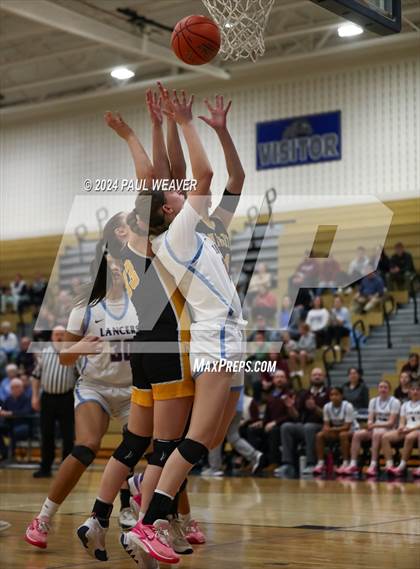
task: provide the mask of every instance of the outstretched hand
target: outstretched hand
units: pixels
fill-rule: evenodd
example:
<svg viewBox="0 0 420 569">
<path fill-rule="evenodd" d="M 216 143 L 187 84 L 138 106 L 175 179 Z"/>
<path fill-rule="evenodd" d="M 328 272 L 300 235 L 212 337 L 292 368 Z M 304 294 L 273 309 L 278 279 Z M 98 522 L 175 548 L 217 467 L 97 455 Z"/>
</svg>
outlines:
<svg viewBox="0 0 420 569">
<path fill-rule="evenodd" d="M 215 130 L 222 130 L 226 129 L 227 119 L 227 114 L 231 106 L 232 101 L 230 100 L 224 108 L 224 100 L 223 96 L 216 95 L 215 100 L 215 106 L 214 108 L 207 98 L 204 101 L 210 113 L 210 118 L 202 115 L 198 117 Z"/>
<path fill-rule="evenodd" d="M 171 119 L 175 120 L 180 125 L 185 124 L 192 121 L 193 118 L 192 113 L 192 107 L 194 100 L 194 95 L 190 96 L 188 101 L 186 93 L 183 89 L 179 98 L 178 93 L 174 89 L 172 99 L 170 96 L 168 90 L 163 87 L 161 83 L 158 83 L 162 99 L 163 105 L 162 112 Z"/>
<path fill-rule="evenodd" d="M 149 89 L 146 93 L 146 102 L 149 112 L 150 117 L 153 124 L 157 126 L 161 126 L 163 121 L 162 108 L 162 96 L 158 96 L 157 93 L 153 92 Z"/>
<path fill-rule="evenodd" d="M 131 128 L 123 119 L 119 113 L 114 113 L 107 111 L 104 116 L 106 124 L 116 132 L 119 136 L 125 140 L 130 136 L 133 132 Z"/>
</svg>

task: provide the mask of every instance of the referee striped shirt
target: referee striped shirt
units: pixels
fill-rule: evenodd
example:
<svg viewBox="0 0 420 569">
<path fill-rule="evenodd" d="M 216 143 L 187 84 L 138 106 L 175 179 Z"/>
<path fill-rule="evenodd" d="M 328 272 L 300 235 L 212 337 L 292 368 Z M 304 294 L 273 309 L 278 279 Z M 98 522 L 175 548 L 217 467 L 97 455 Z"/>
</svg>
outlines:
<svg viewBox="0 0 420 569">
<path fill-rule="evenodd" d="M 76 368 L 73 366 L 64 366 L 60 364 L 59 357 L 59 353 L 52 345 L 42 350 L 39 361 L 32 375 L 41 381 L 41 387 L 44 392 L 51 394 L 64 394 L 74 389 L 77 376 Z"/>
</svg>

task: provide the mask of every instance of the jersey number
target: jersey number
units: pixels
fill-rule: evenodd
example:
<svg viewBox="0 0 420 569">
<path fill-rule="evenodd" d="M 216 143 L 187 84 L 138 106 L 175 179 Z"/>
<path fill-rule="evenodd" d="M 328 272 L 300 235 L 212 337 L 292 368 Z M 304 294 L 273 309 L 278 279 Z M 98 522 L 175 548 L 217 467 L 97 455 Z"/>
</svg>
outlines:
<svg viewBox="0 0 420 569">
<path fill-rule="evenodd" d="M 110 359 L 111 362 L 129 361 L 130 358 L 128 349 L 127 342 L 121 341 L 120 343 L 121 347 L 119 352 L 115 352 L 111 354 Z"/>
<path fill-rule="evenodd" d="M 126 289 L 129 296 L 131 298 L 133 292 L 139 284 L 140 280 L 137 273 L 134 268 L 132 263 L 128 258 L 124 263 L 124 267 L 123 276 Z"/>
</svg>

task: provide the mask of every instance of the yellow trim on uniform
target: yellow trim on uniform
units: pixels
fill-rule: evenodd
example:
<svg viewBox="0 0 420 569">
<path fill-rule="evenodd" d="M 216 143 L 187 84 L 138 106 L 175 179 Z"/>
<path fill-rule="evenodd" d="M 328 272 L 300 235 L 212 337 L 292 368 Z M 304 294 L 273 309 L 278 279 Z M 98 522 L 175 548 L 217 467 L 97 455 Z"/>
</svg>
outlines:
<svg viewBox="0 0 420 569">
<path fill-rule="evenodd" d="M 153 395 L 152 390 L 148 390 L 140 389 L 134 386 L 132 387 L 131 402 L 140 406 L 147 407 L 153 407 Z"/>
<path fill-rule="evenodd" d="M 194 396 L 195 390 L 195 385 L 193 380 L 190 378 L 188 379 L 184 379 L 177 381 L 172 381 L 168 383 L 161 383 L 152 385 L 153 396 L 153 400 L 167 400 L 191 396 Z"/>
</svg>

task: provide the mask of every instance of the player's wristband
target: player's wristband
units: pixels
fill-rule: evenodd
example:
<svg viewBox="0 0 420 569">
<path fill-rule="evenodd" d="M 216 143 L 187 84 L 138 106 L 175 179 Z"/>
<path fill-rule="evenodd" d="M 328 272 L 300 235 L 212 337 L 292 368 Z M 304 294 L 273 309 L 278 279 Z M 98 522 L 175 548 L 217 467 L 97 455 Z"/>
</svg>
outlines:
<svg viewBox="0 0 420 569">
<path fill-rule="evenodd" d="M 229 213 L 234 213 L 236 210 L 240 198 L 240 194 L 235 194 L 230 192 L 226 189 L 225 189 L 220 203 L 219 206 L 220 207 L 225 210 L 231 212 Z"/>
</svg>

